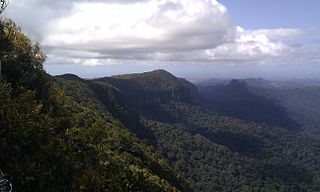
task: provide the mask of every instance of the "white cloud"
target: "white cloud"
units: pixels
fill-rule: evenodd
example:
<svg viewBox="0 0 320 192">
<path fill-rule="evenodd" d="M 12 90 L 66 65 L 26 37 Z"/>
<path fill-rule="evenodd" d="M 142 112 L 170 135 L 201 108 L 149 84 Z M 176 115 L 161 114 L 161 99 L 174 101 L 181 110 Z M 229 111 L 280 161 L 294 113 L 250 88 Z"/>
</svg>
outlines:
<svg viewBox="0 0 320 192">
<path fill-rule="evenodd" d="M 240 60 L 238 61 L 249 60 L 253 61 L 258 64 L 263 61 L 267 58 L 273 58 L 286 55 L 293 51 L 293 48 L 280 41 L 286 38 L 290 38 L 303 32 L 299 29 L 275 29 L 253 30 L 246 30 L 240 27 L 236 27 L 236 38 L 231 42 L 226 43 L 219 46 L 213 49 L 208 49 L 207 52 L 208 56 L 213 60 L 224 60 L 228 59 L 233 61 Z"/>
<path fill-rule="evenodd" d="M 103 52 L 124 53 L 159 52 L 168 52 L 210 48 L 218 45 L 227 40 L 231 26 L 226 10 L 223 6 L 214 1 L 208 1 L 204 0 L 200 1 L 189 0 L 169 1 L 161 1 L 155 0 L 147 2 L 131 5 L 98 3 L 92 4 L 88 3 L 78 4 L 73 10 L 73 14 L 52 22 L 49 32 L 43 42 L 46 45 L 55 46 L 57 45 L 70 48 L 81 47 L 81 49 L 97 50 Z"/>
<path fill-rule="evenodd" d="M 6 14 L 15 20 L 28 33 L 43 45 L 48 56 L 48 64 L 57 64 L 108 65 L 130 62 L 142 63 L 159 62 L 191 62 L 241 64 L 245 62 L 264 63 L 278 59 L 284 61 L 286 57 L 291 57 L 296 50 L 291 46 L 286 41 L 304 33 L 301 29 L 266 29 L 250 30 L 235 26 L 230 20 L 226 7 L 216 0 L 124 0 L 120 1 L 112 0 L 105 1 L 101 0 L 74 0 L 70 1 L 60 0 L 55 1 L 47 0 L 12 0 L 11 7 Z"/>
<path fill-rule="evenodd" d="M 289 39 L 296 37 L 303 34 L 305 32 L 301 29 L 297 28 L 285 28 L 271 29 L 267 29 L 249 30 L 245 30 L 238 27 L 238 30 L 244 35 L 256 36 L 260 35 L 264 35 L 269 39 L 273 41 L 275 41 Z"/>
</svg>

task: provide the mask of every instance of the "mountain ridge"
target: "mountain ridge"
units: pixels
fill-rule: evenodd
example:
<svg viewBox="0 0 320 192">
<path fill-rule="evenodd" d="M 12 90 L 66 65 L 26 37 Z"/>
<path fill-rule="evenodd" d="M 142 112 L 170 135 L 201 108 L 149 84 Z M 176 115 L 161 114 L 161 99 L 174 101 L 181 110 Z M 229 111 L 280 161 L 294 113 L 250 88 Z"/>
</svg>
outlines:
<svg viewBox="0 0 320 192">
<path fill-rule="evenodd" d="M 169 160 L 194 187 L 198 191 L 228 191 L 239 188 L 245 190 L 244 186 L 261 191 L 275 190 L 286 191 L 296 191 L 318 188 L 316 167 L 319 163 L 316 149 L 319 143 L 312 139 L 308 139 L 290 130 L 281 128 L 282 124 L 275 124 L 279 127 L 269 126 L 273 122 L 256 123 L 242 117 L 235 118 L 229 114 L 222 115 L 207 107 L 207 103 L 199 103 L 192 99 L 179 99 L 170 95 L 160 95 L 166 91 L 178 90 L 182 87 L 192 90 L 194 86 L 178 78 L 173 78 L 167 73 L 163 76 L 163 70 L 158 73 L 149 72 L 140 74 L 128 75 L 124 77 L 107 78 L 90 80 L 99 83 L 107 83 L 116 88 L 123 97 L 139 115 L 143 125 L 153 137 L 154 141 L 153 145 L 157 151 Z M 223 95 L 219 97 L 230 104 L 230 98 L 235 97 L 234 101 L 236 105 L 241 100 L 245 99 L 245 105 L 251 106 L 251 99 L 260 105 L 266 101 L 259 96 L 252 95 L 250 86 L 241 81 L 233 80 L 227 87 L 227 92 L 217 92 Z M 312 155 L 304 158 L 297 154 L 303 154 L 303 151 L 309 151 Z M 175 81 L 172 86 L 162 86 L 171 81 Z M 141 102 L 131 100 L 133 95 Z M 304 148 L 298 145 L 306 141 Z M 269 100 L 264 106 L 270 108 Z M 217 88 L 223 90 L 223 85 Z M 306 159 L 312 159 L 312 164 Z M 249 166 L 243 166 L 244 161 Z M 224 94 L 230 95 L 226 98 Z M 229 178 L 222 180 L 218 178 Z M 218 105 L 214 102 L 213 106 Z M 133 85 L 134 89 L 129 85 Z M 231 94 L 235 90 L 235 94 Z"/>
<path fill-rule="evenodd" d="M 261 98 L 267 95 L 271 99 L 293 95 L 292 100 L 281 100 L 289 109 L 297 113 L 306 110 L 303 106 L 313 107 L 309 114 L 317 115 L 317 90 L 304 90 L 297 92 L 273 92 L 269 90 L 258 90 L 234 80 L 224 93 L 224 87 L 220 86 L 215 94 L 220 96 L 224 102 L 212 103 L 199 94 L 196 86 L 184 79 L 178 78 L 166 71 L 160 70 L 140 74 L 126 75 L 96 79 L 84 79 L 72 74 L 53 77 L 45 72 L 43 66 L 45 58 L 38 44 L 33 44 L 12 21 L 1 20 L 1 40 L 11 48 L 0 47 L 2 66 L 3 70 L 0 79 L 0 146 L 1 156 L 0 170 L 11 176 L 14 190 L 32 192 L 49 191 L 98 191 L 148 191 L 152 192 L 229 191 L 320 191 L 320 141 L 315 138 L 277 126 L 269 125 L 273 122 L 256 122 L 235 117 L 229 114 L 221 114 L 211 108 L 223 104 L 235 106 L 242 102 L 246 104 L 230 112 L 248 112 L 244 115 L 254 112 L 246 106 L 255 106 L 250 102 L 255 101 L 257 105 L 269 107 Z M 308 100 L 294 105 L 300 98 Z M 260 117 L 269 117 L 262 114 L 256 113 Z M 260 91 L 258 95 L 251 91 Z M 234 96 L 233 102 L 228 100 Z"/>
</svg>

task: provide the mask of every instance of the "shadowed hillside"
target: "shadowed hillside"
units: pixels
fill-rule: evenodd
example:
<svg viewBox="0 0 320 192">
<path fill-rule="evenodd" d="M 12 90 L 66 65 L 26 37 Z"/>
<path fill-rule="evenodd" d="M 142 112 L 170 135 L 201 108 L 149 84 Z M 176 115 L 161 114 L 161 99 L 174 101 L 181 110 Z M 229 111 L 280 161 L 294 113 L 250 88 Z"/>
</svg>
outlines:
<svg viewBox="0 0 320 192">
<path fill-rule="evenodd" d="M 201 97 L 198 93 L 196 87 L 192 84 L 184 79 L 176 77 L 164 70 L 157 70 L 153 71 L 139 74 L 132 74 L 115 76 L 96 79 L 93 81 L 109 83 L 120 91 L 130 104 L 141 114 L 150 118 L 159 120 L 160 119 L 173 122 L 174 118 L 169 114 L 160 108 L 159 105 L 168 103 L 173 102 L 181 102 L 194 103 L 199 101 Z"/>
<path fill-rule="evenodd" d="M 143 125 L 150 130 L 155 138 L 155 146 L 157 150 L 180 170 L 182 175 L 188 179 L 198 191 L 231 191 L 235 190 L 280 191 L 290 191 L 311 190 L 319 187 L 318 178 L 319 155 L 317 151 L 318 141 L 295 134 L 286 129 L 271 126 L 268 122 L 274 123 L 278 126 L 285 126 L 294 124 L 283 109 L 275 102 L 253 94 L 245 83 L 235 80 L 215 96 L 221 100 L 225 100 L 227 105 L 233 100 L 237 103 L 241 101 L 246 108 L 248 103 L 254 108 L 246 110 L 259 110 L 263 107 L 264 112 L 273 114 L 257 120 L 264 121 L 264 124 L 241 120 L 231 117 L 221 116 L 208 107 L 208 101 L 204 99 L 199 102 L 202 97 L 192 84 L 175 77 L 169 73 L 162 70 L 158 70 L 147 73 L 101 78 L 94 81 L 107 82 L 116 88 L 140 115 Z M 178 97 L 180 90 L 186 90 L 185 97 Z M 310 151 L 309 157 L 303 157 L 304 151 Z M 168 91 L 175 94 L 164 94 Z M 251 112 L 242 111 L 247 115 Z M 285 124 L 281 124 L 283 120 L 286 120 Z"/>
<path fill-rule="evenodd" d="M 201 93 L 210 101 L 210 105 L 214 110 L 223 115 L 227 115 L 251 121 L 265 123 L 271 125 L 282 127 L 292 130 L 299 130 L 301 127 L 301 125 L 290 117 L 286 108 L 281 105 L 279 101 L 254 94 L 250 86 L 243 81 L 233 80 L 227 85 L 212 86 L 200 89 Z"/>
<path fill-rule="evenodd" d="M 126 191 L 171 191 L 194 191 L 181 175 L 174 169 L 172 165 L 144 140 L 139 139 L 137 135 L 143 137 L 148 131 L 141 126 L 139 117 L 131 108 L 116 89 L 110 85 L 85 80 L 71 74 L 54 77 L 47 74 L 42 67 L 45 57 L 39 45 L 34 43 L 11 21 L 4 21 L 1 18 L 0 23 L 1 44 L 0 49 L 1 70 L 0 82 L 0 171 L 5 173 L 5 178 L 10 178 L 14 191 L 38 192 L 43 191 L 53 192 L 60 191 Z M 1 180 L 0 191 L 6 191 Z"/>
</svg>

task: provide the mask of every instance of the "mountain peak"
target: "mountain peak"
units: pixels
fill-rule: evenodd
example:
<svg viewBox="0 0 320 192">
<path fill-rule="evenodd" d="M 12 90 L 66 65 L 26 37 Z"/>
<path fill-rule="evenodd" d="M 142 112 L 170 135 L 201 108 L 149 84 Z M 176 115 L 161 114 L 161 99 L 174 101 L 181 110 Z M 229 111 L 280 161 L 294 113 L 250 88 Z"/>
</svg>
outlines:
<svg viewBox="0 0 320 192">
<path fill-rule="evenodd" d="M 241 84 L 241 82 L 240 81 L 236 79 L 232 79 L 230 83 L 231 84 Z"/>
<path fill-rule="evenodd" d="M 67 79 L 68 80 L 83 81 L 83 79 L 76 75 L 74 74 L 68 73 L 66 74 L 58 75 L 55 77 Z"/>
<path fill-rule="evenodd" d="M 147 73 L 160 74 L 173 76 L 171 73 L 163 69 L 157 69 L 149 72 L 145 72 Z"/>
<path fill-rule="evenodd" d="M 137 75 L 137 76 L 142 77 L 147 77 L 151 76 L 153 77 L 168 78 L 175 79 L 176 77 L 174 75 L 167 71 L 163 69 L 157 69 L 152 71 L 151 71 L 138 74 Z"/>
<path fill-rule="evenodd" d="M 235 88 L 240 87 L 247 87 L 247 83 L 246 82 L 241 80 L 233 79 L 234 80 L 230 80 L 232 81 L 226 86 Z"/>
<path fill-rule="evenodd" d="M 139 73 L 125 74 L 121 75 L 111 76 L 111 78 L 124 79 L 129 79 L 146 78 L 151 78 L 149 77 L 156 78 L 164 78 L 175 79 L 176 77 L 169 72 L 163 69 L 158 69 L 156 70 L 155 70 L 147 72 Z"/>
</svg>

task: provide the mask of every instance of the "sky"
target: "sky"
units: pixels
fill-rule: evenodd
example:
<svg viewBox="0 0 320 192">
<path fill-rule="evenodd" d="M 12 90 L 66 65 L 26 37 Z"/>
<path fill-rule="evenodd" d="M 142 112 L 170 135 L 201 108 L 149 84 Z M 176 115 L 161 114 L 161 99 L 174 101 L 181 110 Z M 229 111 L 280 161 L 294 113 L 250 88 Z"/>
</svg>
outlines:
<svg viewBox="0 0 320 192">
<path fill-rule="evenodd" d="M 87 78 L 146 71 L 162 68 L 171 72 L 176 75 L 195 80 L 198 79 L 230 77 L 234 78 L 253 77 L 276 78 L 317 78 L 320 73 L 320 22 L 317 21 L 320 16 L 320 1 L 316 0 L 216 0 L 68 0 L 11 0 L 4 16 L 16 22 L 31 39 L 40 43 L 47 56 L 47 60 L 44 65 L 47 72 L 53 75 L 67 73 L 73 73 Z"/>
</svg>

